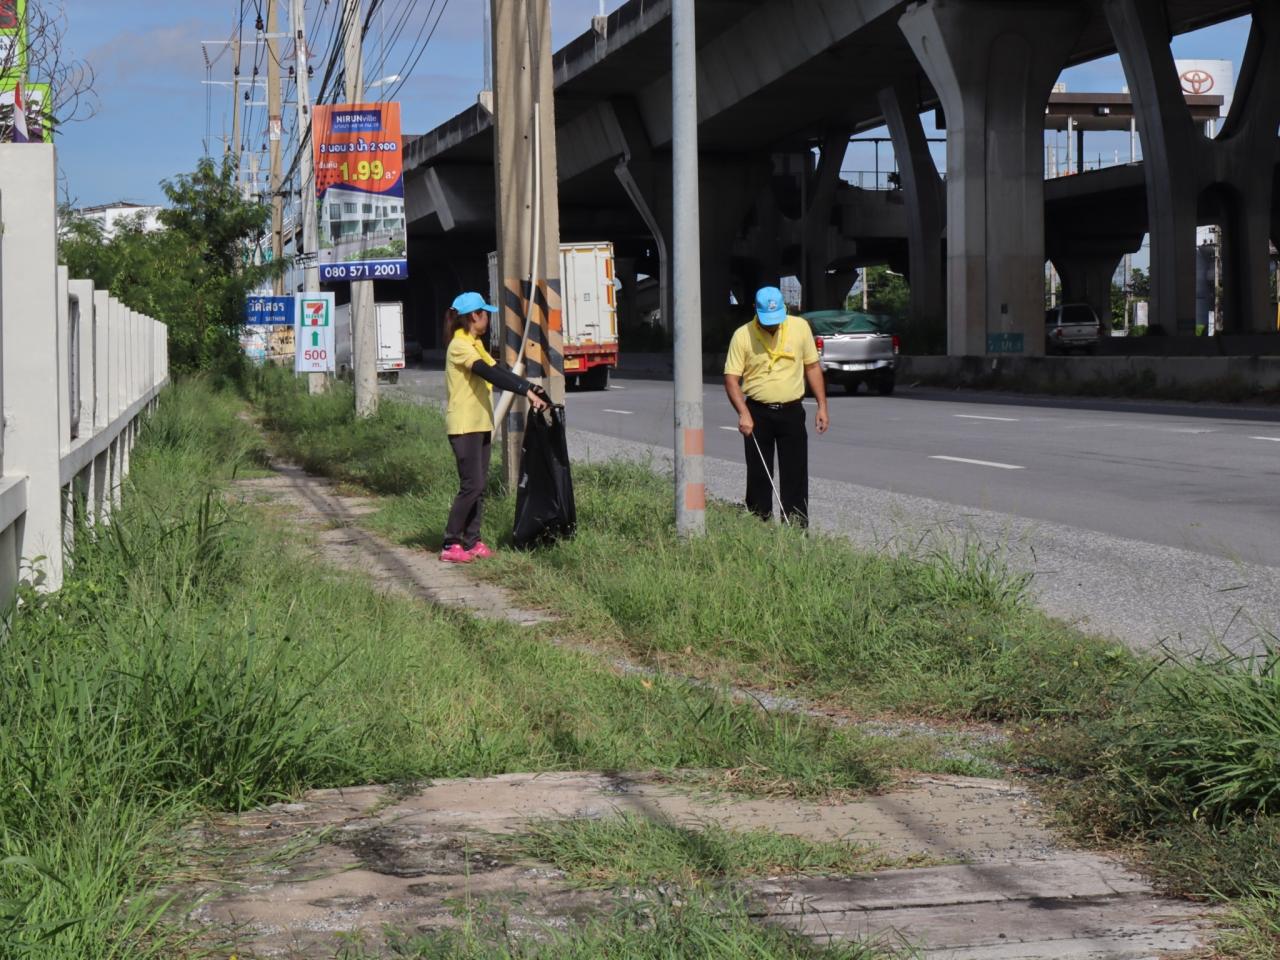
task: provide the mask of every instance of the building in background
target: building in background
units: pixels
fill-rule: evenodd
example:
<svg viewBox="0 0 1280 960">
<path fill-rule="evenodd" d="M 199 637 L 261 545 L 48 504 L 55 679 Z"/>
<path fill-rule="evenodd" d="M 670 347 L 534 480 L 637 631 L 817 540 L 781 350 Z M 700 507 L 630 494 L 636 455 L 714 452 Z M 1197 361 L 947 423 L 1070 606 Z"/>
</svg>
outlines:
<svg viewBox="0 0 1280 960">
<path fill-rule="evenodd" d="M 160 229 L 158 214 L 163 208 L 159 206 L 151 206 L 124 201 L 110 203 L 81 208 L 78 212 L 87 219 L 97 221 L 102 227 L 105 237 L 109 239 L 114 236 L 120 222 L 141 217 L 143 232 L 152 232 Z"/>
</svg>

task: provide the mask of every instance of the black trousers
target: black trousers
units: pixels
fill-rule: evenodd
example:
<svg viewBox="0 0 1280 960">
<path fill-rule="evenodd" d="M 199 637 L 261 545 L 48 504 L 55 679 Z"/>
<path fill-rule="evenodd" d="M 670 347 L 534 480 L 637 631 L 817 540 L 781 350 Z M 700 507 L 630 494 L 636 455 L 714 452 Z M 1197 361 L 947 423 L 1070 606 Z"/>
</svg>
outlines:
<svg viewBox="0 0 1280 960">
<path fill-rule="evenodd" d="M 445 547 L 456 543 L 469 550 L 480 540 L 485 491 L 489 470 L 492 446 L 492 436 L 488 431 L 464 434 L 450 435 L 449 440 L 457 462 L 460 487 L 449 514 L 443 543 Z"/>
<path fill-rule="evenodd" d="M 749 510 L 767 521 L 772 515 L 775 496 L 771 479 L 774 475 L 775 451 L 778 463 L 778 494 L 781 500 L 783 516 L 791 522 L 808 526 L 808 465 L 806 413 L 801 401 L 780 405 L 762 404 L 748 398 L 747 405 L 755 424 L 753 436 L 744 438 L 747 469 L 746 503 Z"/>
</svg>

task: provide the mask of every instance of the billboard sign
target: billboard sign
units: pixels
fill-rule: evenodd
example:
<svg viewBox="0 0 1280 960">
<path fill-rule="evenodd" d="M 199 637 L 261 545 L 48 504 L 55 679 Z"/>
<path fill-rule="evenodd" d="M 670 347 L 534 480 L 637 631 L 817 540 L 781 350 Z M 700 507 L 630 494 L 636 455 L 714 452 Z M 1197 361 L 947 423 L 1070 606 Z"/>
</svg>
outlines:
<svg viewBox="0 0 1280 960">
<path fill-rule="evenodd" d="M 294 298 L 290 296 L 275 296 L 249 295 L 246 300 L 246 312 L 245 321 L 247 325 L 293 325 L 295 321 L 295 311 Z"/>
<path fill-rule="evenodd" d="M 24 79 L 27 71 L 28 47 L 26 16 L 26 0 L 0 0 L 0 77 L 11 83 L 15 80 Z"/>
<path fill-rule="evenodd" d="M 21 90 L 26 108 L 26 127 L 29 142 L 42 142 L 49 143 L 53 141 L 53 129 L 48 106 L 51 100 L 51 86 L 46 83 L 22 83 Z M 17 81 L 11 78 L 0 77 L 0 142 L 13 142 L 13 115 L 15 104 Z"/>
<path fill-rule="evenodd" d="M 405 198 L 402 159 L 403 150 L 399 102 L 364 104 L 317 105 L 313 109 L 313 136 L 319 231 L 318 265 L 322 282 L 383 279 L 407 278 Z"/>
<path fill-rule="evenodd" d="M 295 355 L 295 373 L 321 373 L 334 371 L 335 349 L 334 315 L 335 311 L 335 295 L 331 293 L 303 293 L 297 299 L 294 329 Z"/>
</svg>

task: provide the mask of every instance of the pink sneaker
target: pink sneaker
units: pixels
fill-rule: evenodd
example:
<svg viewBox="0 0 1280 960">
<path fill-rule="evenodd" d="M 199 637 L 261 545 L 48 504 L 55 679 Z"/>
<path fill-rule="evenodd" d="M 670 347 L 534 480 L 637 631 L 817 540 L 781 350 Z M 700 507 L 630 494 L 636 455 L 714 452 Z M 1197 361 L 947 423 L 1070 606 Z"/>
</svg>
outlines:
<svg viewBox="0 0 1280 960">
<path fill-rule="evenodd" d="M 477 541 L 474 547 L 468 552 L 472 559 L 485 559 L 490 558 L 493 554 L 492 550 L 482 541 Z"/>
<path fill-rule="evenodd" d="M 441 562 L 448 563 L 459 563 L 463 564 L 471 562 L 473 558 L 472 554 L 464 549 L 460 544 L 454 543 L 443 549 L 439 558 Z"/>
</svg>

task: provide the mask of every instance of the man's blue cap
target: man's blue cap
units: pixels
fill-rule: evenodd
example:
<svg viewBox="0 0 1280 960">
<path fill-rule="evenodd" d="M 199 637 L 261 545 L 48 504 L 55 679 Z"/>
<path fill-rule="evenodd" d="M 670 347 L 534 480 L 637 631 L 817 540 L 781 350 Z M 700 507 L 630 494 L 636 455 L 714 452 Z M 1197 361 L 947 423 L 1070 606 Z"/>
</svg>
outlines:
<svg viewBox="0 0 1280 960">
<path fill-rule="evenodd" d="M 478 310 L 482 310 L 492 313 L 498 313 L 497 308 L 487 303 L 484 297 L 476 292 L 465 292 L 456 297 L 452 304 L 452 308 L 460 314 L 469 314 Z"/>
<path fill-rule="evenodd" d="M 761 324 L 765 326 L 775 326 L 782 323 L 786 318 L 787 314 L 786 305 L 780 289 L 771 286 L 759 289 L 756 295 L 755 304 L 756 314 Z"/>
</svg>

